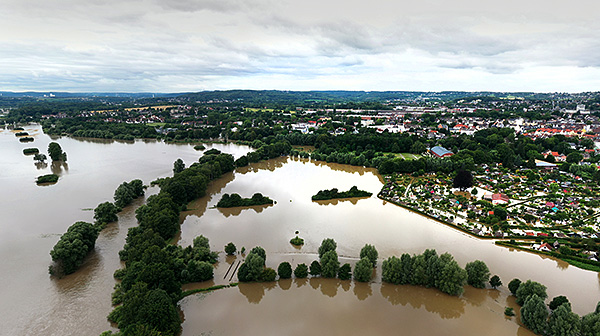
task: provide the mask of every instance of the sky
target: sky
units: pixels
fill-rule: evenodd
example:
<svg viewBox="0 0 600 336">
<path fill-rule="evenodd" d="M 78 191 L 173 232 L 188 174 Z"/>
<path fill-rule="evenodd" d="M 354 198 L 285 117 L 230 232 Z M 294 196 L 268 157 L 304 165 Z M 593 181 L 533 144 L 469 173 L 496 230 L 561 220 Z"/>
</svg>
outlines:
<svg viewBox="0 0 600 336">
<path fill-rule="evenodd" d="M 600 2 L 593 0 L 451 0 L 360 0 L 0 0 L 0 91 L 139 92 L 185 92 L 234 89 L 319 90 L 496 91 L 579 92 L 600 90 Z"/>
</svg>

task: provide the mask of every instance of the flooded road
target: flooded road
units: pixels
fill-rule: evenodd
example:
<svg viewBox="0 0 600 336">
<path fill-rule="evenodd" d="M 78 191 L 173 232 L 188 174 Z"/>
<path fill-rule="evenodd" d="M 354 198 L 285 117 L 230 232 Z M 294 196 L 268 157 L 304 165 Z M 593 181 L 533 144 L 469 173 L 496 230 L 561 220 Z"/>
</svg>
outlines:
<svg viewBox="0 0 600 336">
<path fill-rule="evenodd" d="M 376 195 L 383 183 L 374 170 L 335 164 L 314 163 L 307 160 L 279 158 L 240 169 L 211 183 L 206 196 L 191 203 L 185 213 L 178 244 L 190 245 L 196 235 L 202 234 L 209 238 L 212 249 L 221 251 L 229 241 L 248 250 L 258 244 L 267 250 L 267 266 L 274 268 L 282 261 L 308 264 L 317 258 L 316 251 L 324 237 L 335 238 L 343 262 L 355 263 L 364 243 L 375 244 L 380 256 L 378 272 L 372 284 L 364 284 L 328 279 L 289 280 L 263 284 L 247 284 L 186 298 L 180 303 L 184 316 L 183 335 L 241 335 L 262 334 L 271 335 L 311 333 L 322 334 L 394 334 L 401 330 L 407 335 L 424 334 L 449 335 L 531 335 L 513 320 L 503 316 L 504 306 L 515 306 L 505 286 L 514 277 L 536 280 L 548 286 L 549 297 L 566 294 L 577 313 L 584 314 L 594 309 L 600 295 L 599 274 L 578 269 L 552 259 L 495 246 L 491 241 L 477 239 L 373 197 L 313 203 L 309 198 L 321 189 L 347 190 L 354 185 Z M 0 208 L 2 216 L 0 224 L 0 315 L 3 319 L 0 335 L 96 335 L 111 328 L 105 317 L 111 311 L 110 294 L 114 285 L 113 272 L 120 267 L 118 256 L 128 228 L 135 225 L 134 211 L 144 200 L 139 200 L 119 214 L 119 222 L 110 224 L 100 235 L 94 252 L 79 271 L 62 279 L 51 278 L 47 272 L 50 249 L 71 224 L 78 220 L 93 221 L 93 209 L 100 203 L 111 199 L 115 188 L 124 181 L 140 178 L 146 185 L 156 178 L 172 175 L 173 162 L 181 157 L 188 166 L 202 155 L 191 146 L 139 141 L 130 143 L 63 138 L 56 140 L 68 154 L 68 165 L 36 167 L 31 156 L 22 155 L 22 148 L 38 147 L 44 154 L 51 139 L 33 125 L 25 128 L 36 139 L 33 143 L 21 144 L 11 131 L 0 129 Z M 428 248 L 434 248 L 440 253 L 451 252 L 461 266 L 475 259 L 485 260 L 493 275 L 498 273 L 504 284 L 499 290 L 478 290 L 468 287 L 461 298 L 449 297 L 434 289 L 380 284 L 381 259 L 404 253 L 421 253 Z M 213 208 L 223 193 L 237 193 L 248 198 L 257 191 L 278 202 L 272 206 L 223 209 Z M 223 276 L 235 258 L 225 258 L 222 253 L 212 282 L 186 285 L 186 289 L 229 282 Z M 34 178 L 53 171 L 61 175 L 57 185 L 37 187 Z M 240 156 L 251 149 L 244 146 L 214 144 L 215 148 Z M 288 243 L 297 229 L 306 242 L 300 249 Z M 146 195 L 157 192 L 157 188 L 150 188 Z"/>
</svg>

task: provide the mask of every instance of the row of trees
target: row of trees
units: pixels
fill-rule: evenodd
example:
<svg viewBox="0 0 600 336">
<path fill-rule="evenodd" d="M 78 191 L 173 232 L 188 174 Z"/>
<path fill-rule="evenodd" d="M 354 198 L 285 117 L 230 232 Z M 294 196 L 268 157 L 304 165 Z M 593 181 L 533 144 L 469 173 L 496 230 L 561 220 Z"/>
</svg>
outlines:
<svg viewBox="0 0 600 336">
<path fill-rule="evenodd" d="M 114 193 L 114 203 L 120 210 L 130 204 L 135 199 L 139 197 L 144 195 L 144 186 L 142 181 L 138 179 L 135 179 L 129 182 L 124 182 L 118 186 Z"/>
<path fill-rule="evenodd" d="M 60 276 L 71 274 L 79 268 L 88 254 L 94 249 L 96 240 L 100 232 L 107 224 L 118 220 L 117 215 L 119 209 L 112 202 L 105 202 L 98 205 L 94 210 L 94 224 L 80 221 L 70 226 L 65 234 L 63 234 L 50 253 L 53 263 L 49 268 L 49 273 L 53 275 Z"/>
<path fill-rule="evenodd" d="M 109 320 L 116 322 L 124 335 L 135 335 L 149 331 L 174 335 L 179 333 L 181 323 L 176 305 L 182 296 L 181 283 L 204 281 L 213 278 L 213 265 L 217 260 L 219 254 L 211 251 L 209 241 L 206 237 L 200 236 L 195 238 L 192 246 L 183 247 L 166 243 L 179 231 L 179 212 L 190 201 L 205 194 L 208 182 L 226 172 L 233 170 L 233 159 L 231 155 L 213 151 L 202 156 L 199 161 L 182 170 L 178 170 L 173 177 L 158 181 L 161 191 L 156 195 L 150 196 L 145 204 L 136 209 L 136 217 L 140 226 L 129 229 L 124 248 L 119 254 L 121 260 L 125 262 L 125 268 L 115 272 L 115 277 L 122 280 L 113 294 L 113 304 L 118 305 L 109 316 Z"/>
<path fill-rule="evenodd" d="M 256 193 L 250 198 L 243 198 L 238 194 L 234 193 L 230 195 L 228 194 L 224 194 L 217 204 L 216 207 L 226 207 L 224 208 L 233 207 L 246 206 L 263 205 L 271 204 L 275 203 L 268 197 L 264 196 L 260 193 Z"/>
<path fill-rule="evenodd" d="M 438 288 L 438 289 L 447 294 L 457 296 L 462 294 L 464 290 L 463 286 L 466 282 L 467 278 L 467 271 L 461 268 L 450 253 L 445 253 L 439 256 L 434 249 L 427 249 L 423 254 L 411 256 L 406 253 L 399 258 L 393 256 L 384 261 L 382 265 L 382 280 L 394 284 L 407 284 Z"/>
<path fill-rule="evenodd" d="M 516 302 L 521 306 L 521 321 L 526 327 L 535 333 L 551 336 L 577 335 L 586 336 L 595 336 L 600 335 L 600 302 L 594 311 L 580 318 L 576 313 L 572 312 L 570 303 L 565 296 L 557 296 L 547 305 L 544 303 L 548 296 L 546 292 L 546 286 L 534 281 L 529 280 L 522 282 L 518 279 L 513 279 L 508 286 L 512 294 L 516 296 Z"/>
<path fill-rule="evenodd" d="M 329 278 L 333 278 L 337 277 L 343 280 L 349 280 L 352 276 L 352 270 L 350 264 L 346 263 L 340 266 L 339 259 L 336 250 L 337 244 L 332 238 L 326 238 L 322 242 L 319 248 L 319 261 L 316 260 L 311 263 L 310 268 L 305 264 L 298 264 L 294 270 L 289 262 L 282 262 L 278 267 L 277 272 L 270 268 L 265 267 L 266 253 L 262 247 L 258 246 L 253 248 L 247 256 L 244 262 L 240 267 L 238 273 L 238 279 L 243 282 L 262 281 L 274 281 L 277 274 L 282 279 L 290 278 L 293 274 L 298 278 L 306 278 L 309 274 L 314 277 L 319 276 Z M 360 255 L 361 259 L 355 264 L 354 278 L 356 281 L 367 282 L 372 279 L 373 271 L 377 261 L 378 253 L 374 246 L 367 244 L 360 250 Z"/>
<path fill-rule="evenodd" d="M 327 200 L 339 198 L 362 197 L 369 197 L 373 194 L 367 191 L 359 190 L 356 186 L 352 186 L 350 190 L 342 192 L 339 192 L 337 188 L 335 188 L 328 190 L 320 190 L 317 194 L 313 195 L 311 199 L 314 201 L 317 200 Z"/>
</svg>

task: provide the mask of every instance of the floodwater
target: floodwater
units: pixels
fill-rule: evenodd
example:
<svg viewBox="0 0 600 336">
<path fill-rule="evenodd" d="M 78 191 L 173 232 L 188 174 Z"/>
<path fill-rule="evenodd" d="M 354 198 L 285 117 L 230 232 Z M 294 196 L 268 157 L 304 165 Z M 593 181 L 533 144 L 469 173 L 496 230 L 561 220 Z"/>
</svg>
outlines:
<svg viewBox="0 0 600 336">
<path fill-rule="evenodd" d="M 313 202 L 310 197 L 322 189 L 336 188 L 346 190 L 355 185 L 376 195 L 383 183 L 374 170 L 335 164 L 314 163 L 304 159 L 280 158 L 238 170 L 211 186 L 208 195 L 192 203 L 183 224 L 179 244 L 190 245 L 195 236 L 202 234 L 209 238 L 213 249 L 221 250 L 230 241 L 247 250 L 259 244 L 268 252 L 267 266 L 276 269 L 280 262 L 288 261 L 294 266 L 317 259 L 316 251 L 322 240 L 329 237 L 336 240 L 341 261 L 353 265 L 358 259 L 360 249 L 367 243 L 375 245 L 379 252 L 380 259 L 374 280 L 370 285 L 331 279 L 287 280 L 264 284 L 246 284 L 185 298 L 181 304 L 184 314 L 183 335 L 291 334 L 391 334 L 400 331 L 407 335 L 427 334 L 434 335 L 532 335 L 529 331 L 519 326 L 516 318 L 504 318 L 505 306 L 517 307 L 506 286 L 512 278 L 531 279 L 547 285 L 550 298 L 559 295 L 568 295 L 576 312 L 582 314 L 592 311 L 599 299 L 600 287 L 597 273 L 578 269 L 560 261 L 528 253 L 495 246 L 493 241 L 477 239 L 372 196 L 368 198 Z M 428 248 L 435 248 L 439 253 L 450 252 L 463 268 L 466 263 L 478 259 L 485 261 L 493 274 L 498 274 L 505 285 L 498 290 L 479 290 L 466 286 L 466 293 L 459 298 L 447 296 L 437 290 L 408 286 L 397 286 L 381 283 L 381 260 L 390 256 L 405 253 L 421 253 Z M 257 191 L 278 202 L 273 206 L 258 208 L 217 209 L 213 207 L 224 193 L 236 193 L 248 198 Z M 187 285 L 186 289 L 228 283 L 229 277 L 222 279 L 232 263 L 238 264 L 232 256 L 215 269 L 215 280 L 207 283 Z M 289 243 L 297 230 L 306 244 L 299 249 Z"/>
<path fill-rule="evenodd" d="M 169 144 L 153 141 L 122 142 L 65 138 L 56 139 L 68 156 L 67 164 L 34 165 L 33 156 L 22 155 L 23 148 L 36 147 L 47 155 L 48 143 L 54 140 L 42 133 L 39 126 L 24 127 L 36 140 L 30 143 L 20 143 L 12 131 L 0 129 L 0 236 L 0 335 L 97 335 L 112 328 L 105 318 L 111 310 L 110 297 L 115 281 L 112 275 L 120 266 L 118 251 L 122 249 L 128 228 L 137 225 L 133 211 L 144 201 L 140 198 L 119 214 L 119 221 L 108 225 L 100 234 L 94 251 L 79 271 L 62 279 L 48 276 L 48 267 L 51 262 L 49 252 L 62 234 L 76 221 L 93 221 L 93 210 L 100 202 L 111 201 L 114 191 L 120 183 L 138 178 L 146 184 L 157 178 L 172 175 L 173 162 L 180 157 L 188 166 L 202 155 L 189 144 Z M 245 146 L 215 144 L 206 146 L 232 153 L 238 157 L 251 150 Z M 55 173 L 60 176 L 58 183 L 48 186 L 36 186 L 36 176 Z M 149 188 L 147 194 L 158 192 L 156 188 Z"/>
<path fill-rule="evenodd" d="M 505 286 L 512 278 L 531 279 L 547 284 L 549 296 L 567 295 L 577 313 L 584 314 L 594 309 L 600 295 L 598 273 L 581 270 L 553 259 L 495 246 L 491 241 L 479 240 L 376 198 L 312 202 L 309 198 L 320 189 L 346 190 L 355 185 L 376 195 L 383 183 L 374 170 L 335 164 L 314 163 L 307 160 L 279 158 L 240 169 L 211 183 L 206 196 L 191 203 L 184 214 L 179 244 L 189 245 L 199 233 L 209 237 L 213 250 L 221 250 L 230 241 L 248 250 L 258 244 L 267 250 L 267 266 L 274 268 L 282 261 L 308 264 L 317 258 L 316 251 L 323 238 L 331 237 L 337 241 L 342 262 L 356 263 L 361 246 L 368 242 L 379 250 L 380 261 L 373 283 L 365 284 L 329 279 L 288 280 L 262 284 L 245 284 L 208 293 L 189 296 L 180 303 L 184 317 L 183 335 L 230 335 L 324 333 L 332 334 L 481 335 L 532 335 L 512 319 L 503 316 L 504 306 L 516 307 Z M 119 221 L 111 224 L 99 235 L 95 250 L 78 272 L 62 279 L 51 278 L 47 273 L 50 249 L 71 224 L 79 220 L 92 221 L 95 205 L 110 199 L 119 183 L 140 177 L 146 185 L 156 178 L 172 175 L 173 161 L 180 157 L 189 165 L 201 155 L 190 145 L 174 145 L 151 141 L 121 142 L 61 138 L 57 140 L 68 155 L 68 165 L 35 166 L 32 157 L 22 155 L 22 148 L 37 147 L 45 154 L 50 140 L 36 125 L 24 128 L 36 138 L 33 143 L 21 144 L 11 131 L 0 129 L 0 210 L 0 297 L 1 335 L 95 335 L 112 328 L 105 318 L 111 310 L 110 297 L 114 283 L 113 272 L 121 267 L 118 256 L 128 228 L 135 225 L 134 211 L 144 200 L 140 199 L 119 214 Z M 404 253 L 419 253 L 428 248 L 453 254 L 461 266 L 475 259 L 485 260 L 493 274 L 498 274 L 505 285 L 498 290 L 478 290 L 466 286 L 465 294 L 458 298 L 448 296 L 434 289 L 381 284 L 380 267 L 383 258 Z M 224 209 L 213 208 L 223 193 L 238 193 L 248 198 L 257 191 L 278 202 L 271 206 Z M 226 258 L 223 253 L 213 281 L 185 285 L 185 289 L 228 283 L 225 273 L 241 260 L 241 256 Z M 50 186 L 35 186 L 35 177 L 51 172 L 61 175 L 58 183 Z M 251 150 L 245 146 L 211 145 L 237 157 Z M 298 249 L 289 243 L 297 229 L 306 244 Z M 149 188 L 147 195 L 157 192 L 157 188 Z"/>
</svg>

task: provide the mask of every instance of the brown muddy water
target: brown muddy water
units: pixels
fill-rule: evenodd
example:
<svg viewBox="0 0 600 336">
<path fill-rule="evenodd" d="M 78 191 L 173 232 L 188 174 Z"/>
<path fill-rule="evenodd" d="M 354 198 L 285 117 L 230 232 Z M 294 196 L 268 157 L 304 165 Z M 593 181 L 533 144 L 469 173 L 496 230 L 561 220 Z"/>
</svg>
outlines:
<svg viewBox="0 0 600 336">
<path fill-rule="evenodd" d="M 51 261 L 49 251 L 70 225 L 79 220 L 93 221 L 93 209 L 101 202 L 111 200 L 115 189 L 121 182 L 139 178 L 146 184 L 157 178 L 172 175 L 173 162 L 180 157 L 188 165 L 197 160 L 201 152 L 193 150 L 193 145 L 169 144 L 153 141 L 120 142 L 64 138 L 56 139 L 68 156 L 68 164 L 50 164 L 35 166 L 32 156 L 22 155 L 23 148 L 36 147 L 46 154 L 50 138 L 42 133 L 39 126 L 24 127 L 36 140 L 30 143 L 20 143 L 12 131 L 0 128 L 0 276 L 0 335 L 96 335 L 111 328 L 105 317 L 111 311 L 110 297 L 115 281 L 111 274 L 120 267 L 118 252 L 122 248 L 128 228 L 135 225 L 134 209 L 144 201 L 139 200 L 119 214 L 119 221 L 108 225 L 98 238 L 95 250 L 79 271 L 62 279 L 56 279 L 49 276 L 47 271 Z M 232 153 L 237 158 L 249 151 L 249 147 L 215 144 L 206 146 Z M 54 172 L 60 176 L 58 183 L 50 186 L 36 186 L 35 181 L 37 176 Z M 157 192 L 156 188 L 150 188 L 146 194 Z"/>
<path fill-rule="evenodd" d="M 366 243 L 374 244 L 379 251 L 380 261 L 373 283 L 365 284 L 329 279 L 289 280 L 262 284 L 246 284 L 209 293 L 189 296 L 180 303 L 184 316 L 183 335 L 296 335 L 307 332 L 317 334 L 492 335 L 531 335 L 513 319 L 503 316 L 504 306 L 516 307 L 505 286 L 512 278 L 531 279 L 547 284 L 549 296 L 567 295 L 576 313 L 583 314 L 593 310 L 600 294 L 598 273 L 581 270 L 555 260 L 495 246 L 491 241 L 479 240 L 376 198 L 313 202 L 309 198 L 320 189 L 336 188 L 346 190 L 355 185 L 376 195 L 383 184 L 374 170 L 285 158 L 280 158 L 241 169 L 211 183 L 207 196 L 190 204 L 184 216 L 179 244 L 188 245 L 201 233 L 209 238 L 213 249 L 220 250 L 230 241 L 241 247 L 263 246 L 268 251 L 267 266 L 274 268 L 282 261 L 310 264 L 323 237 L 337 240 L 341 261 L 355 264 L 361 247 Z M 134 143 L 104 142 L 63 138 L 57 140 L 68 154 L 68 165 L 36 167 L 31 157 L 22 155 L 22 148 L 37 147 L 45 153 L 50 139 L 34 125 L 25 129 L 36 138 L 34 143 L 22 144 L 9 130 L 0 130 L 0 178 L 2 218 L 0 222 L 0 309 L 1 335 L 96 335 L 111 328 L 105 317 L 110 311 L 110 294 L 115 283 L 112 274 L 120 265 L 118 257 L 128 227 L 135 225 L 134 210 L 144 200 L 139 200 L 120 214 L 119 221 L 108 226 L 100 235 L 94 252 L 80 271 L 61 280 L 48 276 L 49 251 L 69 225 L 78 220 L 92 221 L 93 211 L 86 210 L 112 198 L 113 190 L 122 182 L 139 177 L 147 184 L 155 178 L 172 175 L 173 161 L 181 157 L 188 165 L 201 155 L 190 145 L 168 145 L 163 143 L 138 141 Z M 457 299 L 433 289 L 382 284 L 380 274 L 381 259 L 406 252 L 421 253 L 426 247 L 452 253 L 461 266 L 475 259 L 485 260 L 493 274 L 498 274 L 505 285 L 498 290 L 477 290 L 467 286 L 465 294 Z M 224 193 L 237 193 L 249 198 L 257 191 L 277 201 L 276 205 L 250 208 L 217 209 L 213 207 Z M 186 289 L 230 282 L 224 276 L 230 265 L 241 260 L 241 256 L 225 258 L 223 254 L 212 282 L 185 285 Z M 38 175 L 50 173 L 54 169 L 61 176 L 57 185 L 37 187 L 34 181 Z M 230 145 L 211 145 L 237 157 L 248 151 L 249 147 Z M 297 229 L 306 244 L 298 249 L 289 243 Z M 147 194 L 158 191 L 152 187 Z"/>
</svg>

